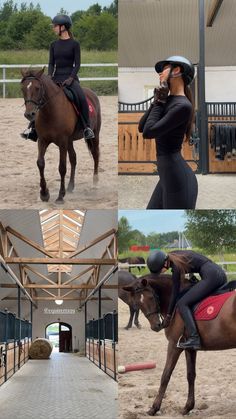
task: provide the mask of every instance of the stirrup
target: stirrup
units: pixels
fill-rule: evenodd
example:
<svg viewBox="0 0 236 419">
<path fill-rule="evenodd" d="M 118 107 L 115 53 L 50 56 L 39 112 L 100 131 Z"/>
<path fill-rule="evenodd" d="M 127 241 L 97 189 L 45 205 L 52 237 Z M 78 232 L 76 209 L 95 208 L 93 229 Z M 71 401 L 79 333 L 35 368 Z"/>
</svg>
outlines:
<svg viewBox="0 0 236 419">
<path fill-rule="evenodd" d="M 84 139 L 87 140 L 94 139 L 95 137 L 93 130 L 89 127 L 86 127 L 83 132 L 84 136 Z"/>
<path fill-rule="evenodd" d="M 200 337 L 196 335 L 197 336 L 190 336 L 186 341 L 182 341 L 181 343 L 181 339 L 183 336 L 180 337 L 178 341 L 176 346 L 181 349 L 190 349 L 197 350 L 201 349 L 201 346 Z"/>
</svg>

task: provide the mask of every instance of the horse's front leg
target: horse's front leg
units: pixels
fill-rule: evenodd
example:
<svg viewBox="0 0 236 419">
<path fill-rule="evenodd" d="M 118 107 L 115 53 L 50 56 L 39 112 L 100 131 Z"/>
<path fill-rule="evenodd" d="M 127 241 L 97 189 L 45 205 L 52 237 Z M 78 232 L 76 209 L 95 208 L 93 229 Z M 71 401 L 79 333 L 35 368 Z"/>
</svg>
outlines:
<svg viewBox="0 0 236 419">
<path fill-rule="evenodd" d="M 138 329 L 141 329 L 141 324 L 139 322 L 139 310 L 138 308 L 135 312 L 134 324 L 135 324 Z"/>
<path fill-rule="evenodd" d="M 61 181 L 59 193 L 58 197 L 56 200 L 57 203 L 64 203 L 63 197 L 64 198 L 66 192 L 65 189 L 65 184 L 66 166 L 67 150 L 67 146 L 64 144 L 59 147 L 60 152 L 59 171 L 61 177 Z"/>
<path fill-rule="evenodd" d="M 48 144 L 46 144 L 43 140 L 39 139 L 38 142 L 38 155 L 37 164 L 40 174 L 40 197 L 42 201 L 48 202 L 48 201 L 50 197 L 49 191 L 47 187 L 46 181 L 44 176 L 45 162 L 45 158 L 44 158 Z"/>
<path fill-rule="evenodd" d="M 74 186 L 75 170 L 77 161 L 76 160 L 76 153 L 73 146 L 73 142 L 70 142 L 68 146 L 68 153 L 71 166 L 71 171 L 69 183 L 67 189 L 68 192 L 73 192 L 74 188 Z"/>
<path fill-rule="evenodd" d="M 184 415 L 188 414 L 194 407 L 195 403 L 195 394 L 194 389 L 196 374 L 196 360 L 197 352 L 194 350 L 185 350 L 186 361 L 187 369 L 188 390 L 188 396 L 186 404 L 182 413 Z"/>
<path fill-rule="evenodd" d="M 166 363 L 162 374 L 161 381 L 161 385 L 160 385 L 158 393 L 155 399 L 151 409 L 147 412 L 150 416 L 154 416 L 156 412 L 160 409 L 163 398 L 171 376 L 174 369 L 178 360 L 182 350 L 176 347 L 176 343 L 174 342 L 169 342 L 168 347 Z"/>
<path fill-rule="evenodd" d="M 132 306 L 129 306 L 130 314 L 129 322 L 128 323 L 126 327 L 124 328 L 127 330 L 132 327 L 132 325 L 134 314 L 134 310 Z"/>
</svg>

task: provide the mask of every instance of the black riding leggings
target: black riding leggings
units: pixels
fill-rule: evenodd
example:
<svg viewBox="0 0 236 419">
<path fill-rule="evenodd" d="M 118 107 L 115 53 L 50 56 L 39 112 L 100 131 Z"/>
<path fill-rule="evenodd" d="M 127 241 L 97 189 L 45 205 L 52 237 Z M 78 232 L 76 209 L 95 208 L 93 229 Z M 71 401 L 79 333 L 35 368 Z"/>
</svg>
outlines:
<svg viewBox="0 0 236 419">
<path fill-rule="evenodd" d="M 84 121 L 85 126 L 89 126 L 90 125 L 89 116 L 89 109 L 86 97 L 83 90 L 80 85 L 80 83 L 76 80 L 74 80 L 70 87 L 74 90 L 78 99 L 78 103 L 76 104 L 79 108 L 82 113 L 82 114 Z"/>
<path fill-rule="evenodd" d="M 215 264 L 209 261 L 204 264 L 201 268 L 200 275 L 202 280 L 200 281 L 186 292 L 183 297 L 181 297 L 177 303 L 177 306 L 181 315 L 184 320 L 185 316 L 189 313 L 189 309 L 195 304 L 201 300 L 208 296 L 215 290 L 226 283 L 227 279 L 226 275 L 222 269 Z"/>
<path fill-rule="evenodd" d="M 158 156 L 157 162 L 160 179 L 155 188 L 147 207 L 147 209 L 194 209 L 196 204 L 198 189 L 197 180 L 195 174 L 183 158 L 180 152 L 161 156 Z"/>
</svg>

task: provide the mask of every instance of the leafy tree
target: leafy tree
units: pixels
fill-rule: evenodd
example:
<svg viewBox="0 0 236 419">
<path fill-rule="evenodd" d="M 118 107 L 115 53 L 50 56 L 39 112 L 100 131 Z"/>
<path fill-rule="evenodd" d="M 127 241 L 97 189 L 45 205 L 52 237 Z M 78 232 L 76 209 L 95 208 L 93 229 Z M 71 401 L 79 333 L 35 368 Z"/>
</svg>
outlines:
<svg viewBox="0 0 236 419">
<path fill-rule="evenodd" d="M 189 210 L 185 212 L 187 216 L 186 229 L 187 237 L 191 240 L 194 246 L 213 254 L 220 253 L 224 251 L 234 250 L 236 245 L 236 210 L 201 210 L 193 211 Z"/>
<path fill-rule="evenodd" d="M 63 8 L 61 8 L 58 14 L 62 14 L 67 15 L 70 13 Z"/>
<path fill-rule="evenodd" d="M 130 225 L 126 217 L 124 217 L 124 216 L 120 218 L 118 225 L 118 245 L 119 253 L 121 253 L 129 248 L 129 240 L 132 239 L 132 230 Z"/>
<path fill-rule="evenodd" d="M 17 48 L 21 47 L 23 42 L 22 42 L 27 33 L 30 33 L 34 26 L 43 15 L 43 13 L 36 10 L 32 10 L 34 11 L 20 11 L 13 14 L 12 15 L 9 20 L 6 33 L 14 42 L 15 40 L 15 48 Z"/>
<path fill-rule="evenodd" d="M 4 2 L 2 7 L 0 9 L 0 22 L 4 22 L 6 23 L 9 19 L 12 14 L 17 11 L 17 6 L 15 5 L 14 4 L 13 0 L 9 0 L 9 1 Z"/>
<path fill-rule="evenodd" d="M 111 14 L 116 17 L 118 16 L 118 0 L 114 0 L 109 7 L 105 7 L 104 6 L 103 11 L 105 11 Z"/>
<path fill-rule="evenodd" d="M 25 47 L 27 48 L 48 49 L 50 44 L 53 40 L 57 39 L 50 26 L 51 20 L 49 17 L 43 16 L 43 17 L 38 20 L 38 21 L 33 27 L 30 33 L 27 34 L 24 39 L 25 41 Z"/>
<path fill-rule="evenodd" d="M 99 16 L 101 14 L 102 8 L 98 3 L 95 4 L 90 6 L 87 11 L 86 14 L 94 16 Z"/>
<path fill-rule="evenodd" d="M 150 248 L 155 248 L 159 247 L 160 239 L 160 234 L 159 234 L 155 232 L 152 232 L 148 234 L 146 238 L 146 242 L 149 247 L 150 245 Z"/>
<path fill-rule="evenodd" d="M 75 37 L 79 39 L 83 48 L 88 49 L 108 50 L 117 48 L 117 19 L 108 13 L 104 12 L 99 16 L 84 15 L 81 20 L 75 23 L 73 31 L 75 35 Z"/>
</svg>

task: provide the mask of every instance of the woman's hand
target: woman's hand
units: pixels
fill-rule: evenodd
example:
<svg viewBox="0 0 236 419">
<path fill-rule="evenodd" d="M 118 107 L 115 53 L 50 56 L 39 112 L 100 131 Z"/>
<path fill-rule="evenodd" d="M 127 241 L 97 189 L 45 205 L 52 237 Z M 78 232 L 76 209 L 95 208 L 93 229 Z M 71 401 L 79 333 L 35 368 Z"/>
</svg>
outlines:
<svg viewBox="0 0 236 419">
<path fill-rule="evenodd" d="M 162 328 L 167 328 L 170 324 L 171 319 L 171 315 L 169 314 L 167 314 L 164 319 L 162 323 Z"/>
<path fill-rule="evenodd" d="M 72 83 L 74 79 L 71 77 L 69 77 L 69 78 L 65 80 L 62 84 L 64 86 L 70 86 Z"/>
<path fill-rule="evenodd" d="M 163 81 L 160 85 L 159 87 L 154 89 L 154 100 L 155 102 L 159 102 L 166 103 L 169 93 L 169 87 L 167 82 L 165 81 Z"/>
</svg>

